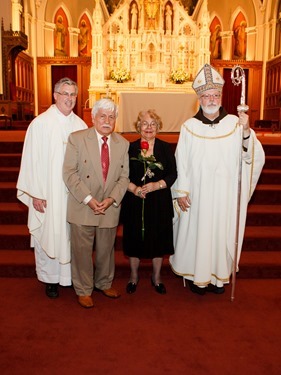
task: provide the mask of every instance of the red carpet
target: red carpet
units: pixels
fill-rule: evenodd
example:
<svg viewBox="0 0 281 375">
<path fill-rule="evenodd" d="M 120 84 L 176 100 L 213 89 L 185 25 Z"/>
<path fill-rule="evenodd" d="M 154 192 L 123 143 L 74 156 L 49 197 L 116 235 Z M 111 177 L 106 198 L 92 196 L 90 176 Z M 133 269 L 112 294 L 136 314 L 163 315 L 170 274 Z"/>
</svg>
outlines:
<svg viewBox="0 0 281 375">
<path fill-rule="evenodd" d="M 230 286 L 226 288 L 226 293 L 220 296 L 209 294 L 203 297 L 193 294 L 187 289 L 183 287 L 182 280 L 172 274 L 165 276 L 164 281 L 168 291 L 167 295 L 158 295 L 151 286 L 149 280 L 142 273 L 137 292 L 133 295 L 127 295 L 124 290 L 128 278 L 117 278 L 114 285 L 123 292 L 119 300 L 111 300 L 98 293 L 93 293 L 95 309 L 86 310 L 78 305 L 74 291 L 70 288 L 60 288 L 60 297 L 55 300 L 48 299 L 44 293 L 44 286 L 34 278 L 1 278 L 1 346 L 0 363 L 1 373 L 5 375 L 35 375 L 39 374 L 56 375 L 63 373 L 70 375 L 82 374 L 111 375 L 160 375 L 164 374 L 195 375 L 279 375 L 281 363 L 280 352 L 281 340 L 280 309 L 281 280 L 238 280 L 235 301 L 230 303 Z"/>
</svg>

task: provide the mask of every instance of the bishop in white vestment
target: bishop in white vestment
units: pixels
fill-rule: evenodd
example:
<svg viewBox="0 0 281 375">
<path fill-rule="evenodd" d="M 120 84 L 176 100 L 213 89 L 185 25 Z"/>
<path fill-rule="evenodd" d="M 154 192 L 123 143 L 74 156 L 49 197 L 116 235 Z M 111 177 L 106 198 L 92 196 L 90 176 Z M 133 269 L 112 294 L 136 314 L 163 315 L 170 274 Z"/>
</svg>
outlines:
<svg viewBox="0 0 281 375">
<path fill-rule="evenodd" d="M 233 267 L 236 238 L 236 222 L 237 212 L 240 211 L 238 250 L 238 261 L 240 256 L 245 226 L 247 206 L 254 190 L 264 164 L 265 158 L 263 149 L 253 130 L 249 128 L 249 121 L 247 113 L 241 112 L 237 115 L 228 115 L 221 105 L 221 96 L 224 80 L 214 68 L 206 64 L 200 71 L 194 81 L 193 86 L 199 98 L 200 108 L 197 114 L 182 125 L 176 152 L 178 177 L 172 188 L 175 212 L 174 229 L 174 238 L 175 254 L 170 257 L 170 263 L 174 272 L 187 280 L 192 291 L 202 295 L 207 291 L 219 294 L 224 292 L 224 284 L 229 283 Z M 240 206 L 238 211 L 238 182 L 241 163 L 241 193 Z"/>
</svg>

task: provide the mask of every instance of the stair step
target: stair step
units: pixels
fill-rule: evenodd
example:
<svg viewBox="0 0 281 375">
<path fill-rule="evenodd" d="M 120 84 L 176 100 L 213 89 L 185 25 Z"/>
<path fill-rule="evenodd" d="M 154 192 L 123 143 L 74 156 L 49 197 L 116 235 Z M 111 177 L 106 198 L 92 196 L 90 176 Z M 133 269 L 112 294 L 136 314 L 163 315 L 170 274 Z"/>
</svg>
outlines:
<svg viewBox="0 0 281 375">
<path fill-rule="evenodd" d="M 281 251 L 281 226 L 246 226 L 242 250 L 247 251 L 259 251 L 262 249 L 265 251 Z"/>
<path fill-rule="evenodd" d="M 23 142 L 21 141 L 16 142 L 12 141 L 3 141 L 5 140 L 1 138 L 0 147 L 0 153 L 2 154 L 6 153 L 4 154 L 22 153 L 23 146 Z"/>
<path fill-rule="evenodd" d="M 6 167 L 17 167 L 19 168 L 21 160 L 21 153 L 13 153 L 9 154 L 5 153 L 5 154 L 0 153 L 0 166 L 1 168 Z"/>
<path fill-rule="evenodd" d="M 281 170 L 273 169 L 263 169 L 263 170 L 259 179 L 259 184 L 281 184 Z"/>
<path fill-rule="evenodd" d="M 276 144 L 272 144 L 272 142 L 271 142 L 267 144 L 266 141 L 266 136 L 262 143 L 263 147 L 266 157 L 271 156 L 281 156 L 280 138 L 275 138 Z"/>
<path fill-rule="evenodd" d="M 250 204 L 262 204 L 260 205 L 266 204 L 268 205 L 281 204 L 281 184 L 279 185 L 262 184 L 258 184 L 254 192 L 252 198 L 251 196 Z"/>
<path fill-rule="evenodd" d="M 258 251 L 244 252 L 242 251 L 240 260 L 238 278 L 255 278 L 259 279 L 264 278 L 281 278 L 281 251 L 278 252 L 274 251 Z"/>
<path fill-rule="evenodd" d="M 0 202 L 0 224 L 25 224 L 26 226 L 28 214 L 28 208 L 23 204 L 19 202 L 17 203 L 10 203 Z"/>
<path fill-rule="evenodd" d="M 267 156 L 266 154 L 266 158 L 264 168 L 267 169 L 279 169 L 281 165 L 281 156 Z"/>
<path fill-rule="evenodd" d="M 30 247 L 30 237 L 28 229 L 26 225 L 1 225 L 0 228 L 0 236 L 1 240 L 0 245 L 0 251 L 3 249 L 29 249 Z"/>
<path fill-rule="evenodd" d="M 242 252 L 239 267 L 239 272 L 237 275 L 238 278 L 281 278 L 281 252 L 273 252 L 255 251 L 253 252 Z M 33 250 L 0 250 L 0 277 L 35 277 L 35 262 Z M 128 258 L 124 255 L 122 251 L 115 251 L 115 260 L 116 268 L 115 277 L 129 277 L 130 270 Z M 148 279 L 151 274 L 152 265 L 150 260 L 145 260 L 141 262 L 140 269 L 141 273 L 146 275 Z M 162 276 L 173 275 L 169 263 L 167 256 L 163 261 L 162 272 Z"/>
<path fill-rule="evenodd" d="M 249 204 L 247 212 L 247 217 L 246 226 L 281 226 L 281 205 L 261 205 Z"/>
<path fill-rule="evenodd" d="M 15 181 L 16 182 L 18 178 L 19 172 L 19 167 L 1 167 L 0 170 L 0 181 L 5 182 Z"/>
<path fill-rule="evenodd" d="M 246 226 L 243 244 L 243 251 L 258 251 L 262 249 L 265 251 L 281 251 L 281 226 Z M 27 226 L 14 224 L 15 225 L 0 225 L 0 239 L 1 237 L 0 249 L 30 249 L 30 235 Z M 119 225 L 116 238 L 115 247 L 116 251 L 122 250 L 122 232 L 123 230 L 122 225 Z"/>
<path fill-rule="evenodd" d="M 18 200 L 16 196 L 16 183 L 15 181 L 3 182 L 0 181 L 0 202 L 18 202 Z"/>
</svg>

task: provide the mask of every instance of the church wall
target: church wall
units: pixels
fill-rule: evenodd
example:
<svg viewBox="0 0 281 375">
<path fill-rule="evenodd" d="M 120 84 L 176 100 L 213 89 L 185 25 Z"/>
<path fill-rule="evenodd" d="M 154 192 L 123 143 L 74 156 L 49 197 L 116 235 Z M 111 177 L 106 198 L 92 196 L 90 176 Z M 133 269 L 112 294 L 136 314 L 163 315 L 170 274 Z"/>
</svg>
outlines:
<svg viewBox="0 0 281 375">
<path fill-rule="evenodd" d="M 170 90 L 190 92 L 190 82 L 177 86 L 169 80 L 170 71 L 175 67 L 180 66 L 183 55 L 184 67 L 194 76 L 204 62 L 209 62 L 209 27 L 214 15 L 218 17 L 222 26 L 221 37 L 222 48 L 220 61 L 226 65 L 232 60 L 233 42 L 233 26 L 235 18 L 240 10 L 243 13 L 247 22 L 247 47 L 246 62 L 266 61 L 274 58 L 278 53 L 276 26 L 278 22 L 277 12 L 280 7 L 280 0 L 243 0 L 221 0 L 218 7 L 218 0 L 199 0 L 193 15 L 189 17 L 186 9 L 181 8 L 178 1 L 170 0 L 173 10 L 172 34 L 166 33 L 165 28 L 164 9 L 165 1 L 160 0 L 160 6 L 156 21 L 157 28 L 150 33 L 144 33 L 145 19 L 139 15 L 138 26 L 139 30 L 133 32 L 130 28 L 130 17 L 129 10 L 130 0 L 124 3 L 119 2 L 117 12 L 108 12 L 104 0 L 100 0 L 101 17 L 100 21 L 102 33 L 97 32 L 93 36 L 93 49 L 92 62 L 94 63 L 91 75 L 88 71 L 89 83 L 83 82 L 83 87 L 88 84 L 89 91 L 93 92 L 94 98 L 104 94 L 108 85 L 112 91 L 123 87 L 127 90 L 152 89 Z M 24 5 L 25 29 L 29 42 L 28 48 L 24 53 L 34 58 L 34 68 L 35 76 L 40 76 L 37 72 L 36 56 L 54 58 L 54 36 L 55 22 L 54 17 L 60 6 L 64 9 L 68 22 L 69 58 L 76 58 L 78 54 L 79 19 L 86 12 L 93 26 L 94 22 L 93 16 L 95 4 L 95 0 L 65 0 L 61 1 L 53 0 L 43 0 L 37 1 L 35 6 L 35 0 L 23 0 Z M 117 85 L 110 77 L 112 67 L 123 64 L 131 71 L 132 79 L 126 83 Z M 251 90 L 257 100 L 258 92 L 261 97 L 259 104 L 260 116 L 263 116 L 263 100 L 267 77 L 264 68 L 262 76 L 258 79 L 262 82 L 257 90 Z M 12 0 L 4 0 L 0 7 L 5 11 L 4 23 L 8 30 L 7 20 L 11 18 Z M 114 25 L 119 27 L 119 31 L 109 37 L 109 33 Z M 41 96 L 41 91 L 35 82 L 35 105 L 38 92 Z M 134 0 L 139 7 L 139 12 L 144 11 L 140 6 L 142 1 Z M 119 47 L 122 43 L 125 47 L 121 57 Z M 204 15 L 206 4 L 208 4 L 208 17 Z M 182 43 L 184 47 L 183 52 L 178 52 Z M 96 87 L 92 87 L 91 76 Z M 192 60 L 188 54 L 193 51 Z M 256 84 L 256 78 L 249 85 Z M 271 112 L 265 111 L 266 117 Z M 43 110 L 40 104 L 37 109 Z M 208 25 L 205 30 L 204 22 Z M 82 99 L 79 107 L 83 106 Z M 49 77 L 47 73 L 43 77 Z"/>
</svg>

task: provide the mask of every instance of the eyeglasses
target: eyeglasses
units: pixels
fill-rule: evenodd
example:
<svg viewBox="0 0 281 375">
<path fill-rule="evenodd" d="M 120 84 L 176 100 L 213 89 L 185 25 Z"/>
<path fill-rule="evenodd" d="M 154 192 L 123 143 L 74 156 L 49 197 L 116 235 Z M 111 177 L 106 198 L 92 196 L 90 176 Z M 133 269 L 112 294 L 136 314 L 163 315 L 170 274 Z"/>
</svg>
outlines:
<svg viewBox="0 0 281 375">
<path fill-rule="evenodd" d="M 65 92 L 59 93 L 61 92 L 55 92 L 58 94 L 65 97 L 76 98 L 77 96 L 77 94 L 75 93 L 69 93 Z"/>
<path fill-rule="evenodd" d="M 214 95 L 209 94 L 205 94 L 201 96 L 202 99 L 207 100 L 211 99 L 212 98 L 216 100 L 220 99 L 221 97 L 221 95 L 219 94 L 212 94 Z"/>
<path fill-rule="evenodd" d="M 158 123 L 154 121 L 151 121 L 149 124 L 147 121 L 143 121 L 142 123 L 141 121 L 141 126 L 145 128 L 149 127 L 154 128 L 156 128 L 158 125 Z"/>
</svg>

